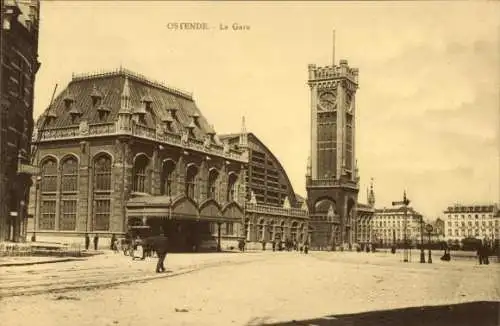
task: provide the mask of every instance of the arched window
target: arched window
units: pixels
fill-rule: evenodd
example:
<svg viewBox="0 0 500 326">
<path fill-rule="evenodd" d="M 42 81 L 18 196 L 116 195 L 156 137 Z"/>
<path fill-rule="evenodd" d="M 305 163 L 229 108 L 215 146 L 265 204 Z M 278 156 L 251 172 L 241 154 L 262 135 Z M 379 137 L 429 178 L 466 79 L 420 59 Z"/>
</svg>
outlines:
<svg viewBox="0 0 500 326">
<path fill-rule="evenodd" d="M 78 161 L 75 157 L 71 156 L 62 161 L 61 166 L 61 182 L 62 194 L 60 211 L 59 228 L 61 230 L 71 231 L 76 230 L 77 202 L 78 180 Z"/>
<path fill-rule="evenodd" d="M 272 221 L 270 221 L 268 226 L 268 230 L 269 240 L 274 240 L 274 230 L 275 224 L 274 220 Z"/>
<path fill-rule="evenodd" d="M 260 219 L 258 225 L 259 233 L 259 239 L 261 240 L 265 240 L 265 224 L 264 219 Z"/>
<path fill-rule="evenodd" d="M 74 157 L 68 157 L 62 161 L 62 168 L 61 166 L 62 175 L 61 184 L 63 193 L 68 192 L 77 192 L 78 188 L 78 160 Z"/>
<path fill-rule="evenodd" d="M 198 168 L 194 165 L 190 165 L 187 169 L 185 185 L 185 195 L 190 198 L 195 199 L 195 193 L 196 177 L 198 173 Z"/>
<path fill-rule="evenodd" d="M 57 163 L 55 159 L 49 158 L 42 163 L 41 168 L 41 192 L 57 192 Z"/>
<path fill-rule="evenodd" d="M 232 201 L 236 201 L 236 196 L 237 178 L 238 178 L 236 174 L 232 173 L 230 175 L 229 173 L 228 183 L 228 187 L 226 200 L 229 202 Z"/>
<path fill-rule="evenodd" d="M 285 221 L 282 221 L 280 224 L 280 236 L 282 240 L 286 240 L 286 234 Z"/>
<path fill-rule="evenodd" d="M 93 211 L 93 230 L 98 231 L 108 231 L 110 226 L 111 206 L 111 169 L 112 163 L 110 155 L 103 154 L 94 159 L 94 187 L 93 196 L 94 200 Z"/>
<path fill-rule="evenodd" d="M 111 191 L 111 158 L 107 155 L 101 155 L 95 159 L 94 164 L 94 191 Z"/>
<path fill-rule="evenodd" d="M 133 186 L 133 192 L 139 192 L 146 193 L 148 189 L 147 174 L 147 167 L 150 160 L 144 155 L 140 155 L 142 156 L 137 157 L 134 163 L 133 172 L 134 179 Z"/>
<path fill-rule="evenodd" d="M 39 228 L 42 230 L 55 230 L 56 210 L 56 198 L 55 194 L 57 190 L 57 162 L 54 158 L 50 158 L 42 162 L 41 167 L 41 196 L 40 209 Z"/>
<path fill-rule="evenodd" d="M 215 199 L 216 197 L 216 184 L 219 174 L 216 169 L 212 169 L 209 173 L 208 183 L 207 188 L 208 186 L 207 193 L 207 198 L 210 199 Z"/>
<path fill-rule="evenodd" d="M 167 160 L 163 162 L 161 180 L 160 191 L 161 195 L 173 196 L 171 195 L 175 192 L 173 192 L 174 180 L 173 176 L 175 171 L 175 162 L 171 160 Z"/>
</svg>

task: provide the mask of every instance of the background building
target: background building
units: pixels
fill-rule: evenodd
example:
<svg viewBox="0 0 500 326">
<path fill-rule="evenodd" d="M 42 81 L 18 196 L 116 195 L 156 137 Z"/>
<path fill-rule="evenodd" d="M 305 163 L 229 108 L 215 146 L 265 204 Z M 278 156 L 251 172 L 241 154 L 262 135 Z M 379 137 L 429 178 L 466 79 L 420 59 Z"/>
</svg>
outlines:
<svg viewBox="0 0 500 326">
<path fill-rule="evenodd" d="M 339 65 L 320 67 L 310 64 L 308 68 L 309 76 L 308 83 L 310 87 L 311 97 L 310 107 L 311 113 L 311 145 L 306 180 L 307 198 L 310 215 L 310 224 L 314 232 L 311 243 L 313 247 L 333 247 L 337 245 L 352 244 L 355 240 L 354 224 L 356 220 L 356 207 L 359 182 L 355 151 L 355 129 L 356 107 L 355 97 L 358 86 L 358 69 L 349 67 L 347 60 L 340 60 Z"/>
<path fill-rule="evenodd" d="M 114 72 L 73 76 L 72 80 L 40 117 L 33 138 L 39 150 L 35 160 L 40 169 L 40 180 L 32 192 L 32 210 L 35 216 L 29 230 L 36 232 L 38 239 L 82 242 L 85 233 L 99 234 L 106 241 L 114 234 L 122 235 L 132 225 L 149 225 L 154 233 L 165 231 L 178 250 L 189 250 L 193 247 L 235 245 L 243 233 L 243 206 L 245 198 L 245 166 L 248 159 L 243 151 L 220 141 L 213 128 L 202 115 L 191 95 L 153 81 L 122 68 Z"/>
<path fill-rule="evenodd" d="M 413 245 L 420 243 L 421 237 L 421 231 L 423 220 L 423 216 L 411 207 L 408 207 L 405 214 L 405 207 L 399 207 L 397 208 L 388 208 L 376 209 L 375 212 L 372 223 L 372 238 L 374 243 L 385 246 L 404 244 L 405 234 L 406 229 L 406 239 Z M 424 237 L 424 243 L 428 240 Z"/>
<path fill-rule="evenodd" d="M 363 249 L 365 245 L 372 243 L 373 239 L 372 237 L 373 225 L 373 219 L 375 212 L 375 195 L 373 187 L 373 180 L 372 178 L 369 191 L 367 188 L 367 194 L 368 204 L 357 203 L 356 209 L 357 217 L 355 226 L 356 242 L 362 246 Z"/>
<path fill-rule="evenodd" d="M 262 248 L 262 242 L 283 241 L 287 239 L 301 243 L 308 239 L 309 231 L 307 207 L 301 197 L 296 195 L 285 170 L 277 158 L 267 146 L 252 133 L 247 133 L 244 121 L 241 134 L 224 135 L 220 136 L 221 140 L 227 141 L 230 146 L 235 146 L 246 151 L 248 159 L 246 182 L 245 227 L 247 244 L 248 248 Z"/>
<path fill-rule="evenodd" d="M 39 68 L 38 53 L 39 8 L 40 4 L 38 0 L 24 1 L 2 0 L 0 6 L 2 14 L 0 32 L 1 57 L 0 62 L 0 225 L 0 241 L 24 241 L 26 234 L 26 226 L 27 208 L 31 183 L 31 175 L 35 172 L 31 165 L 31 139 L 33 127 L 33 108 L 35 76 Z"/>
<path fill-rule="evenodd" d="M 482 205 L 477 204 L 467 205 L 456 204 L 448 207 L 443 213 L 445 239 L 451 241 L 459 241 L 465 238 L 475 238 L 491 240 L 495 240 L 500 239 L 500 219 L 498 206 L 496 204 Z"/>
</svg>

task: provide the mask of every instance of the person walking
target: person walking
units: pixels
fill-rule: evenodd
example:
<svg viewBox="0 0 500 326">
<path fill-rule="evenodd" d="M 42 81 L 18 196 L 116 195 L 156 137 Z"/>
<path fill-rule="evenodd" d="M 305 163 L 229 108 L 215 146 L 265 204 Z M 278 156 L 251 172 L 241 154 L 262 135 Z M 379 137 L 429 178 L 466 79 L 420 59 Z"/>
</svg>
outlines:
<svg viewBox="0 0 500 326">
<path fill-rule="evenodd" d="M 149 237 L 143 240 L 143 245 L 147 246 L 156 252 L 158 257 L 158 260 L 156 268 L 156 273 L 161 273 L 165 271 L 164 261 L 166 257 L 168 249 L 168 239 L 163 233 L 162 235 Z M 145 257 L 143 253 L 143 260 Z"/>
<path fill-rule="evenodd" d="M 85 250 L 88 250 L 90 245 L 90 238 L 88 234 L 89 233 L 85 234 Z"/>
<path fill-rule="evenodd" d="M 110 250 L 115 251 L 116 251 L 115 248 L 116 237 L 115 234 L 112 234 L 112 236 L 110 242 Z"/>
<path fill-rule="evenodd" d="M 96 234 L 93 239 L 94 246 L 94 250 L 97 251 L 98 249 L 98 243 L 99 239 L 98 234 Z"/>
</svg>

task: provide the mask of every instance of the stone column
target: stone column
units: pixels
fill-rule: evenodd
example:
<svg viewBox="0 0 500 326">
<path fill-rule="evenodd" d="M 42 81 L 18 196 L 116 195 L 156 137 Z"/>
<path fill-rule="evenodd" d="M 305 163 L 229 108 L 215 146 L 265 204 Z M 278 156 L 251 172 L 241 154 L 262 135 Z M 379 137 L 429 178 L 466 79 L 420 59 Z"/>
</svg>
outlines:
<svg viewBox="0 0 500 326">
<path fill-rule="evenodd" d="M 220 252 L 221 250 L 221 224 L 222 224 L 221 222 L 217 222 L 218 229 L 217 230 L 217 251 Z"/>
</svg>

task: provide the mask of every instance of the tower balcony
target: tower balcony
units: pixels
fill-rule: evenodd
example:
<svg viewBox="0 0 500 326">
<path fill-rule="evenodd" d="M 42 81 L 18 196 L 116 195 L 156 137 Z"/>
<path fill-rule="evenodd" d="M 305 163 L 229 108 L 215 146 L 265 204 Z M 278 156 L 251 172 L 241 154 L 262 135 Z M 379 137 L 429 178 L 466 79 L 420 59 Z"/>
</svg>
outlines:
<svg viewBox="0 0 500 326">
<path fill-rule="evenodd" d="M 358 187 L 357 182 L 353 180 L 345 179 L 346 178 L 337 179 L 333 177 L 329 178 L 325 178 L 313 179 L 309 176 L 307 176 L 306 179 L 306 187 L 311 188 L 316 188 L 339 187 L 348 187 L 357 189 Z"/>
</svg>

